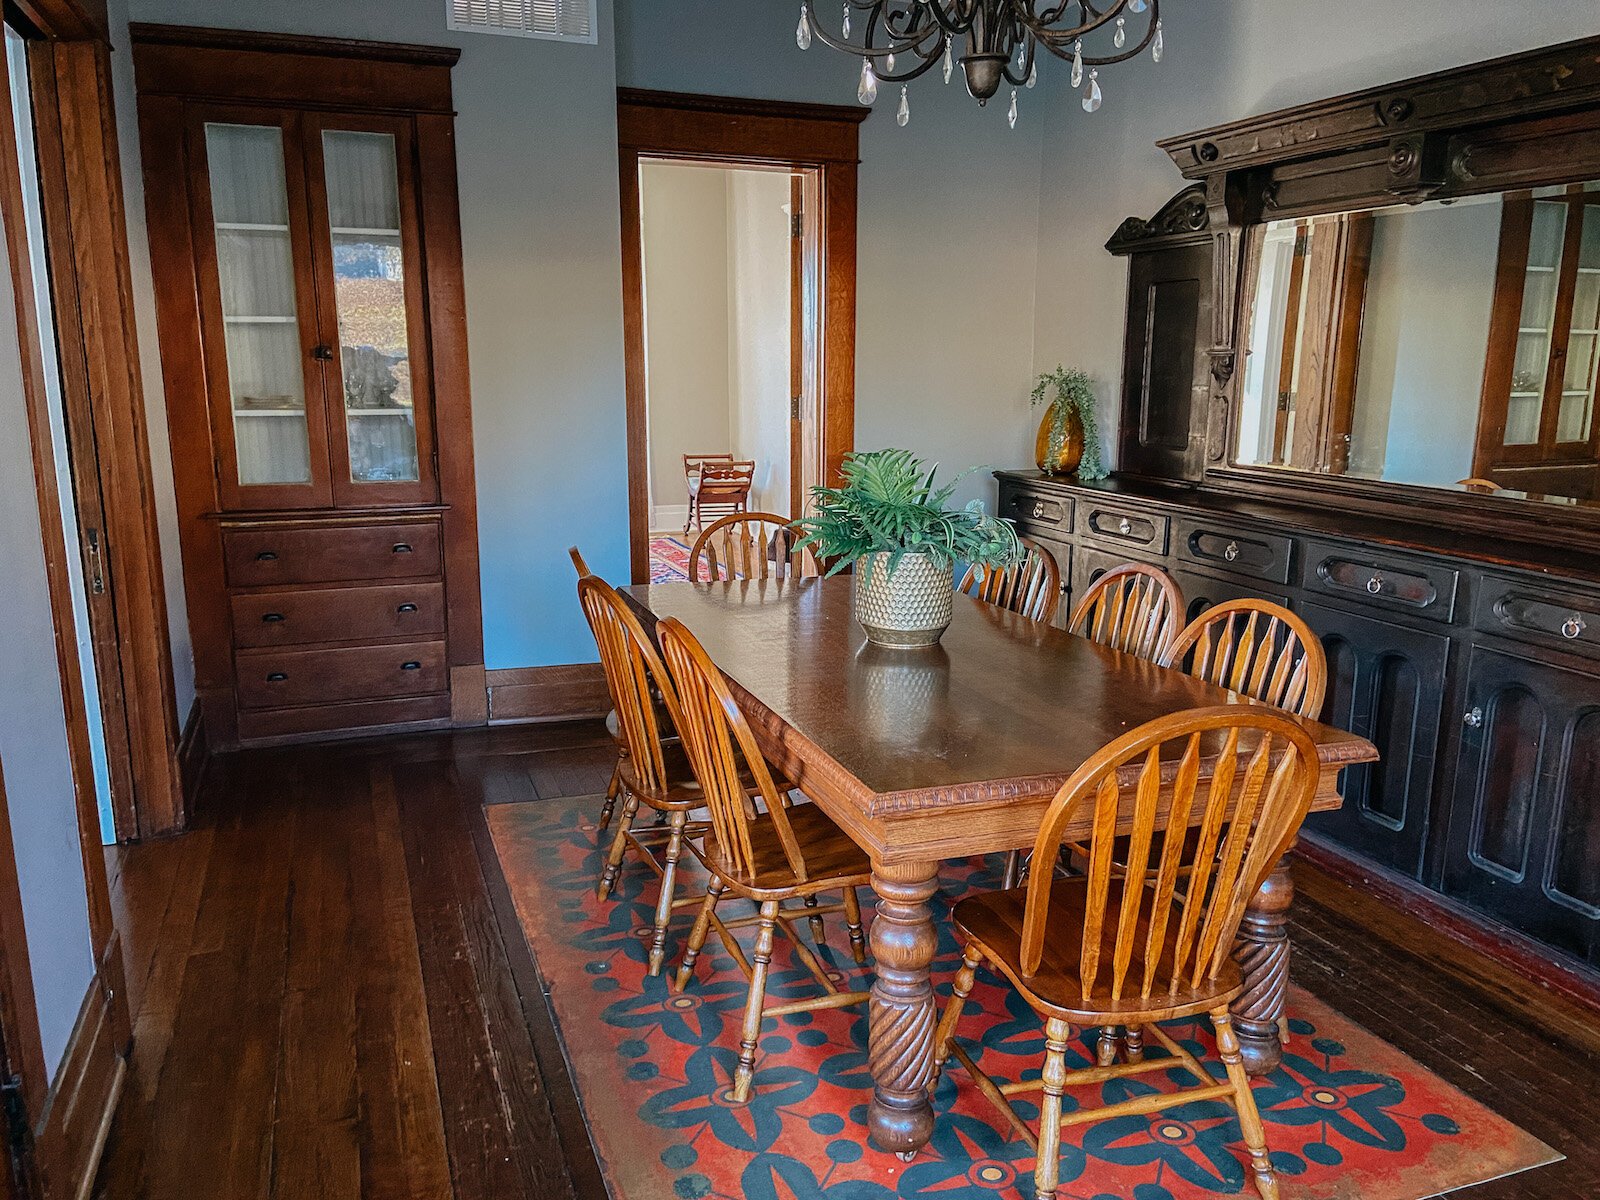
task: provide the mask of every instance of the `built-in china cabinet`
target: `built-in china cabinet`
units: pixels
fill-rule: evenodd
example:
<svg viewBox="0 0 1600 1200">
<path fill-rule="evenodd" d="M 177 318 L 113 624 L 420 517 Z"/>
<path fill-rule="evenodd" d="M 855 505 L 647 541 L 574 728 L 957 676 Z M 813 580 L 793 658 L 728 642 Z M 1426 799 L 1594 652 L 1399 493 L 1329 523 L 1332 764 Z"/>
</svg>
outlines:
<svg viewBox="0 0 1600 1200">
<path fill-rule="evenodd" d="M 198 690 L 209 741 L 216 746 L 370 729 L 480 720 L 485 699 L 450 80 L 453 50 L 135 25 L 133 30 L 148 214 Z"/>
<path fill-rule="evenodd" d="M 1183 588 L 1191 617 L 1222 600 L 1250 595 L 1290 606 L 1322 637 L 1330 667 L 1326 720 L 1372 739 L 1383 759 L 1343 773 L 1344 809 L 1310 818 L 1303 853 L 1573 993 L 1600 1000 L 1600 572 L 1600 155 L 1600 39 L 1589 39 L 1199 131 L 1160 144 L 1191 183 L 1150 218 L 1129 218 L 1107 246 L 1130 263 L 1118 472 L 1092 485 L 1026 472 L 1000 472 L 1000 511 L 1056 550 L 1069 599 L 1114 565 L 1133 559 L 1165 567 Z"/>
</svg>

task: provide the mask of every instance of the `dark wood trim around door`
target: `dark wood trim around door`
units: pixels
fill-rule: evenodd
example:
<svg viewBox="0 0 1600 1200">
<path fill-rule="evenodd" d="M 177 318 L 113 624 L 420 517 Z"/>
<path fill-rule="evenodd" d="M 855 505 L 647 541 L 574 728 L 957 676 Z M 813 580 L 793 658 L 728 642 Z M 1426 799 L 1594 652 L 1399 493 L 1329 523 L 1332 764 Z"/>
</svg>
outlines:
<svg viewBox="0 0 1600 1200">
<path fill-rule="evenodd" d="M 651 158 L 679 159 L 720 164 L 776 166 L 811 172 L 818 179 L 816 212 L 804 215 L 802 256 L 820 265 L 819 296 L 821 335 L 815 366 L 820 406 L 820 441 L 826 480 L 836 479 L 842 459 L 854 444 L 858 130 L 868 109 L 618 89 L 618 110 L 631 576 L 637 583 L 647 581 L 649 517 L 643 272 L 638 162 Z"/>
</svg>

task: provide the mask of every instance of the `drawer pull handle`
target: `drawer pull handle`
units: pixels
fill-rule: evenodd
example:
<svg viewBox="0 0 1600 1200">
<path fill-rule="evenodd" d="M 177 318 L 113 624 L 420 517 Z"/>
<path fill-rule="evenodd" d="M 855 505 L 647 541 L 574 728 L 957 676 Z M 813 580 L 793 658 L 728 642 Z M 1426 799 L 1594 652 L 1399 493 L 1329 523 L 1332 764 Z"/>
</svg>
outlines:
<svg viewBox="0 0 1600 1200">
<path fill-rule="evenodd" d="M 1482 726 L 1484 717 L 1482 707 L 1473 707 L 1464 716 L 1464 724 L 1471 728 L 1478 728 Z"/>
<path fill-rule="evenodd" d="M 267 612 L 262 617 L 263 623 L 281 623 L 286 619 L 283 614 L 275 612 Z"/>
<path fill-rule="evenodd" d="M 1586 628 L 1586 624 L 1581 616 L 1574 614 L 1567 619 L 1561 627 L 1561 633 L 1567 640 L 1575 640 L 1581 636 Z"/>
<path fill-rule="evenodd" d="M 412 671 L 421 670 L 422 664 L 418 661 L 409 661 L 401 664 L 401 669 L 407 671 Z"/>
<path fill-rule="evenodd" d="M 1117 527 L 1120 533 L 1125 536 L 1131 535 L 1133 528 L 1131 521 L 1128 518 L 1124 517 L 1120 519 Z"/>
<path fill-rule="evenodd" d="M 258 553 L 255 557 L 257 562 L 275 561 L 278 557 L 275 551 L 266 550 Z"/>
<path fill-rule="evenodd" d="M 1044 514 L 1044 505 L 1042 501 L 1036 501 L 1033 506 L 1032 515 L 1033 519 L 1041 519 Z"/>
<path fill-rule="evenodd" d="M 402 614 L 407 613 L 414 613 L 418 611 L 418 606 L 413 603 L 403 603 L 397 607 L 397 612 Z"/>
<path fill-rule="evenodd" d="M 393 545 L 392 552 L 396 554 L 413 553 L 413 547 L 407 543 L 401 542 Z"/>
<path fill-rule="evenodd" d="M 1237 542 L 1230 542 L 1224 550 L 1223 556 L 1227 562 L 1233 562 L 1237 560 L 1240 553 L 1240 549 Z"/>
<path fill-rule="evenodd" d="M 1384 580 L 1381 573 L 1375 573 L 1368 581 L 1366 585 L 1366 589 L 1371 595 L 1380 595 L 1384 586 Z"/>
<path fill-rule="evenodd" d="M 271 672 L 266 677 L 266 682 L 279 682 L 286 681 L 288 677 L 286 673 L 282 672 Z"/>
</svg>

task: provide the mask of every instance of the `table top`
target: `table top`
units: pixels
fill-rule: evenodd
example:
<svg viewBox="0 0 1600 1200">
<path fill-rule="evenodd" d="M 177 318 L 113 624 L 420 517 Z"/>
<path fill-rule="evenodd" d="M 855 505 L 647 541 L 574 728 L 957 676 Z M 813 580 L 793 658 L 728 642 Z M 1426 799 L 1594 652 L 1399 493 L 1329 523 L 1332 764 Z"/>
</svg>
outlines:
<svg viewBox="0 0 1600 1200">
<path fill-rule="evenodd" d="M 1216 686 L 958 594 L 953 621 L 938 647 L 893 651 L 871 645 L 852 616 L 852 581 L 846 577 L 702 584 L 640 584 L 625 590 L 638 608 L 657 618 L 676 617 L 696 635 L 733 685 L 756 731 L 787 742 L 813 773 L 821 769 L 835 794 L 850 796 L 870 818 L 1052 795 L 1076 768 L 1113 739 L 1154 718 L 1193 708 L 1242 701 Z M 1325 769 L 1374 760 L 1378 753 L 1364 738 L 1315 722 L 1300 721 L 1316 740 Z"/>
</svg>

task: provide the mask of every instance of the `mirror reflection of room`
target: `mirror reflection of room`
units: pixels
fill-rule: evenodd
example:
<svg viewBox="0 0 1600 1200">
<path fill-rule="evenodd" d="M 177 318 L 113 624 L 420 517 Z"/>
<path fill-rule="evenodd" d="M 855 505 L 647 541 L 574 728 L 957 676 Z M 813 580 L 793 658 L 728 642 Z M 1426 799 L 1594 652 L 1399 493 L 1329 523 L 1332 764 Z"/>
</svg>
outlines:
<svg viewBox="0 0 1600 1200">
<path fill-rule="evenodd" d="M 1237 463 L 1399 483 L 1580 500 L 1600 499 L 1600 454 L 1595 417 L 1596 373 L 1600 355 L 1600 192 L 1591 184 L 1272 222 L 1256 230 L 1242 343 L 1247 348 L 1237 415 Z"/>
</svg>

